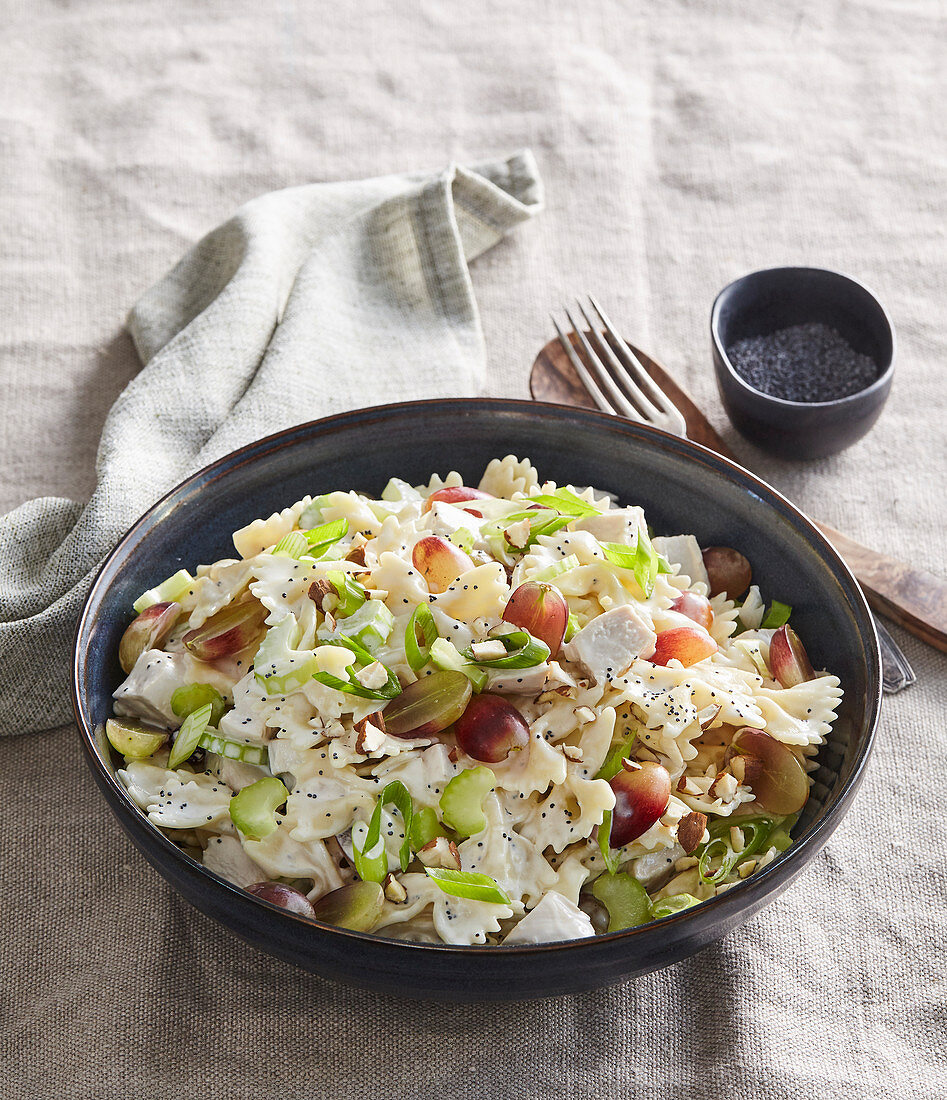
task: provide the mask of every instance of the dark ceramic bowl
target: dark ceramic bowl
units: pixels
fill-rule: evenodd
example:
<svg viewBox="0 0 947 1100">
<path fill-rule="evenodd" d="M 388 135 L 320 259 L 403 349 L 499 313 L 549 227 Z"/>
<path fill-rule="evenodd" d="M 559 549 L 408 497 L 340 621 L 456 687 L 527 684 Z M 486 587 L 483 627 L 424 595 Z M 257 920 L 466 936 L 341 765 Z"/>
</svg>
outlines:
<svg viewBox="0 0 947 1100">
<path fill-rule="evenodd" d="M 880 699 L 880 670 L 876 636 L 861 590 L 833 548 L 791 504 L 748 472 L 693 443 L 601 413 L 533 403 L 496 400 L 451 400 L 400 404 L 349 413 L 295 428 L 245 447 L 191 477 L 139 519 L 106 560 L 89 594 L 78 628 L 74 674 L 75 708 L 92 774 L 119 822 L 146 858 L 188 901 L 256 947 L 331 979 L 390 993 L 450 1001 L 515 1000 L 587 990 L 667 966 L 716 940 L 774 899 L 816 856 L 842 818 L 859 784 L 875 731 Z M 118 644 L 139 593 L 178 569 L 227 556 L 232 530 L 309 494 L 351 486 L 378 493 L 393 474 L 419 484 L 435 471 L 459 470 L 467 480 L 477 479 L 490 458 L 511 453 L 530 457 L 545 478 L 596 486 L 643 505 L 657 533 L 695 532 L 702 544 L 731 544 L 747 554 L 763 592 L 794 605 L 793 623 L 805 640 L 816 667 L 828 667 L 840 677 L 847 694 L 831 739 L 821 752 L 813 790 L 790 850 L 764 870 L 688 913 L 625 932 L 558 944 L 509 947 L 457 947 L 408 943 L 322 926 L 285 912 L 225 882 L 193 860 L 150 823 L 125 793 L 101 727 L 111 712 L 111 692 L 123 678 L 117 659 Z"/>
<path fill-rule="evenodd" d="M 714 301 L 711 318 L 712 350 L 719 392 L 729 418 L 740 433 L 764 449 L 789 459 L 813 459 L 839 452 L 863 437 L 877 420 L 891 388 L 895 354 L 894 330 L 884 308 L 871 292 L 856 280 L 832 271 L 813 268 L 783 267 L 753 272 L 728 285 Z M 727 352 L 740 339 L 768 335 L 780 329 L 808 323 L 821 323 L 835 329 L 855 351 L 872 358 L 878 369 L 877 379 L 866 388 L 844 398 L 823 402 L 796 402 L 768 395 L 753 387 L 736 372 Z"/>
</svg>

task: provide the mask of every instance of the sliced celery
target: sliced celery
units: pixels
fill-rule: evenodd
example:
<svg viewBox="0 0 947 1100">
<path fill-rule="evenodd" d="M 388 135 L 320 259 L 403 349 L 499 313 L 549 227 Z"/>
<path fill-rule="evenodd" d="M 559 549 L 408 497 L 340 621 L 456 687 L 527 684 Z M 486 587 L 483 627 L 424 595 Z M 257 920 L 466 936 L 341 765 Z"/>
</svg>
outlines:
<svg viewBox="0 0 947 1100">
<path fill-rule="evenodd" d="M 186 594 L 195 580 L 187 570 L 181 569 L 156 587 L 145 592 L 133 602 L 133 608 L 138 614 L 157 603 L 178 601 Z"/>
<path fill-rule="evenodd" d="M 458 671 L 462 673 L 470 680 L 475 691 L 480 692 L 486 685 L 489 676 L 483 669 L 467 661 L 452 643 L 443 638 L 437 638 L 430 647 L 430 661 L 439 669 L 445 671 Z"/>
<path fill-rule="evenodd" d="M 595 880 L 591 888 L 592 895 L 604 905 L 609 915 L 608 932 L 613 932 L 647 923 L 652 919 L 650 901 L 646 890 L 638 880 L 626 873 L 604 873 Z"/>
<path fill-rule="evenodd" d="M 369 600 L 364 603 L 351 615 L 337 619 L 335 628 L 329 632 L 323 625 L 317 632 L 320 639 L 325 641 L 343 636 L 355 639 L 373 653 L 388 641 L 394 627 L 394 616 L 385 604 L 380 600 Z"/>
<path fill-rule="evenodd" d="M 294 530 L 290 532 L 278 541 L 271 551 L 273 556 L 283 556 L 298 560 L 303 554 L 307 553 L 309 546 L 305 536 L 302 532 Z"/>
<path fill-rule="evenodd" d="M 211 730 L 206 730 L 199 740 L 200 747 L 228 758 L 240 760 L 253 765 L 266 765 L 268 760 L 268 752 L 267 747 L 246 742 L 233 740 L 223 737 Z"/>
<path fill-rule="evenodd" d="M 327 579 L 336 591 L 339 603 L 332 613 L 337 617 L 347 617 L 353 614 L 367 601 L 367 595 L 365 589 L 347 573 L 340 571 L 329 571 L 327 575 Z"/>
<path fill-rule="evenodd" d="M 566 629 L 564 637 L 564 642 L 569 642 L 580 629 L 579 622 L 576 616 L 571 612 L 569 612 Z"/>
<path fill-rule="evenodd" d="M 168 735 L 166 731 L 158 731 L 125 718 L 119 719 L 111 718 L 106 721 L 106 734 L 111 745 L 128 759 L 144 759 L 151 756 L 167 741 Z"/>
<path fill-rule="evenodd" d="M 580 566 L 580 559 L 574 554 L 570 554 L 560 560 L 530 575 L 530 580 L 545 582 L 551 581 L 558 576 L 564 573 L 572 570 Z"/>
<path fill-rule="evenodd" d="M 277 827 L 276 810 L 286 801 L 289 793 L 283 783 L 275 777 L 266 777 L 244 788 L 231 798 L 229 806 L 231 820 L 242 835 L 252 840 L 260 840 L 271 834 Z"/>
<path fill-rule="evenodd" d="M 473 549 L 474 541 L 474 536 L 468 528 L 462 527 L 456 530 L 449 535 L 449 540 L 465 553 L 470 554 Z"/>
<path fill-rule="evenodd" d="M 417 852 L 437 836 L 442 835 L 444 831 L 434 809 L 430 807 L 423 807 L 414 812 L 410 833 L 410 841 L 412 850 Z"/>
<path fill-rule="evenodd" d="M 440 806 L 444 822 L 462 836 L 472 836 L 486 828 L 486 820 L 482 807 L 483 801 L 487 794 L 495 788 L 496 779 L 493 772 L 484 765 L 461 772 L 448 782 L 440 799 Z"/>
<path fill-rule="evenodd" d="M 170 753 L 168 766 L 172 771 L 189 758 L 198 747 L 200 740 L 208 725 L 212 711 L 212 703 L 207 703 L 189 714 L 184 720 L 175 737 Z"/>
</svg>

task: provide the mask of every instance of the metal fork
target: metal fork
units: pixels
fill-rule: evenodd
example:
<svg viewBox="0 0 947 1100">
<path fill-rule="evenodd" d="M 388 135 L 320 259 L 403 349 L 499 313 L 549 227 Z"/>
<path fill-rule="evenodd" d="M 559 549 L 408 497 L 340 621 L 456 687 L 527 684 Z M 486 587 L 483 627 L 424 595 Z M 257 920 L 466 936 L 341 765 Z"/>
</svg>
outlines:
<svg viewBox="0 0 947 1100">
<path fill-rule="evenodd" d="M 563 348 L 583 385 L 596 404 L 603 412 L 659 428 L 686 439 L 686 422 L 683 415 L 654 381 L 604 313 L 595 299 L 589 294 L 589 302 L 597 320 L 592 317 L 580 300 L 576 304 L 588 329 L 588 334 L 568 310 L 564 310 L 575 339 L 584 354 L 577 352 L 574 340 L 562 329 L 554 315 L 552 320 Z M 884 691 L 894 693 L 916 682 L 916 676 L 907 659 L 878 618 L 873 615 L 881 649 Z"/>
</svg>

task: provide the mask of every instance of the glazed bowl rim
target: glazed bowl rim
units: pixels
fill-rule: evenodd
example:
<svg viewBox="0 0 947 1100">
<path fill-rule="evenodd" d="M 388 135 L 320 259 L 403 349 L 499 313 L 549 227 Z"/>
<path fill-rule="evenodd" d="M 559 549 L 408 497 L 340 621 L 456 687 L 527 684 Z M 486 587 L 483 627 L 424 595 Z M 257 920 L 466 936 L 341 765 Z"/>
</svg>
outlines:
<svg viewBox="0 0 947 1100">
<path fill-rule="evenodd" d="M 831 269 L 800 265 L 787 265 L 754 270 L 732 280 L 717 293 L 711 310 L 710 327 L 718 363 L 722 364 L 728 378 L 734 382 L 738 389 L 755 398 L 771 403 L 773 407 L 787 410 L 831 410 L 843 413 L 851 412 L 858 403 L 873 395 L 881 393 L 891 385 L 897 353 L 896 332 L 890 316 L 877 295 L 862 281 L 842 272 Z M 720 336 L 719 323 L 724 297 L 730 293 L 737 284 L 776 272 L 782 273 L 801 272 L 824 274 L 853 285 L 866 293 L 877 308 L 884 320 L 891 338 L 891 352 L 886 365 L 874 382 L 852 394 L 828 401 L 814 402 L 794 401 L 769 394 L 751 385 L 735 369 Z"/>
<path fill-rule="evenodd" d="M 816 853 L 838 824 L 862 780 L 878 729 L 881 697 L 880 651 L 870 611 L 858 583 L 836 550 L 803 513 L 772 486 L 734 462 L 701 445 L 647 425 L 623 421 L 622 428 L 650 445 L 707 463 L 771 509 L 778 504 L 817 550 L 825 566 L 849 581 L 856 603 L 852 610 L 868 626 L 868 662 L 863 666 L 867 686 L 864 731 L 849 777 L 837 791 L 830 807 L 773 862 L 721 894 L 681 913 L 629 929 L 578 939 L 533 944 L 499 945 L 456 945 L 399 940 L 376 934 L 340 928 L 297 915 L 250 894 L 193 859 L 147 819 L 99 753 L 95 728 L 84 710 L 82 639 L 93 625 L 99 606 L 107 599 L 111 569 L 135 553 L 136 537 L 168 500 L 190 489 L 205 492 L 208 484 L 249 463 L 261 461 L 276 450 L 297 445 L 320 431 L 345 429 L 369 418 L 384 420 L 437 408 L 479 409 L 485 411 L 548 416 L 564 420 L 583 420 L 614 429 L 617 418 L 594 410 L 526 400 L 478 397 L 405 401 L 347 411 L 299 424 L 253 441 L 215 460 L 178 483 L 131 524 L 100 565 L 84 602 L 76 628 L 71 680 L 73 708 L 88 762 L 98 781 L 117 797 L 109 806 L 137 823 L 144 822 L 155 845 L 188 872 L 204 879 L 208 890 L 220 889 L 238 905 L 257 907 L 280 915 L 308 933 L 326 933 L 360 942 L 385 945 L 393 951 L 422 951 L 470 956 L 475 953 L 540 955 L 568 951 L 578 953 L 594 944 L 626 942 L 682 920 L 705 920 L 709 914 L 736 919 L 739 911 L 751 905 L 758 887 L 792 860 L 806 865 L 805 854 L 815 846 Z"/>
</svg>

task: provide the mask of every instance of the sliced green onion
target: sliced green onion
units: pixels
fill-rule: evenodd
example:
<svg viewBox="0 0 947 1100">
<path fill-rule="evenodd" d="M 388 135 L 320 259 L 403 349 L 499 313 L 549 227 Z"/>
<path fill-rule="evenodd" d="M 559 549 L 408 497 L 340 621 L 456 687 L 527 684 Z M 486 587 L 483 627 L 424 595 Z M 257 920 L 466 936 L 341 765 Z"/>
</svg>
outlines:
<svg viewBox="0 0 947 1100">
<path fill-rule="evenodd" d="M 216 727 L 226 710 L 226 703 L 223 697 L 212 685 L 205 683 L 194 683 L 176 689 L 171 696 L 171 707 L 175 715 L 183 719 L 196 710 L 209 703 L 212 708 L 211 714 L 208 724 Z"/>
<path fill-rule="evenodd" d="M 378 689 L 367 688 L 356 679 L 353 671 L 349 671 L 349 677 L 347 681 L 328 673 L 319 671 L 313 673 L 313 678 L 324 685 L 343 692 L 365 698 L 382 699 L 390 699 L 401 693 L 401 686 L 393 671 L 386 666 L 382 665 L 387 674 L 387 683 Z M 327 639 L 325 644 L 338 646 L 349 650 L 354 653 L 363 667 L 373 663 L 375 659 L 369 650 L 354 639 L 341 636 L 337 638 Z"/>
<path fill-rule="evenodd" d="M 563 515 L 575 518 L 581 518 L 602 515 L 601 510 L 583 500 L 569 489 L 562 487 L 549 494 L 542 494 L 529 498 L 530 503 L 538 503 L 555 509 Z"/>
<path fill-rule="evenodd" d="M 564 637 L 564 642 L 569 642 L 574 636 L 580 628 L 578 620 L 574 613 L 569 612 L 566 629 Z"/>
<path fill-rule="evenodd" d="M 363 586 L 356 581 L 347 573 L 340 571 L 331 571 L 326 574 L 328 580 L 335 590 L 338 597 L 339 602 L 333 613 L 338 617 L 348 617 L 358 610 L 367 600 L 367 593 Z"/>
<path fill-rule="evenodd" d="M 775 629 L 784 625 L 788 622 L 792 612 L 791 606 L 776 600 L 774 600 L 760 626 L 765 629 Z"/>
<path fill-rule="evenodd" d="M 562 574 L 579 567 L 581 563 L 578 557 L 574 554 L 570 554 L 560 560 L 542 569 L 537 571 L 530 576 L 530 580 L 545 582 L 551 581 Z"/>
<path fill-rule="evenodd" d="M 338 519 L 303 532 L 307 543 L 307 553 L 311 556 L 317 558 L 325 557 L 327 552 L 331 548 L 348 533 L 348 521 L 344 519 Z"/>
<path fill-rule="evenodd" d="M 271 552 L 272 556 L 283 556 L 298 560 L 303 554 L 307 553 L 309 546 L 305 536 L 302 532 L 295 530 L 285 535 L 276 543 Z"/>
<path fill-rule="evenodd" d="M 202 734 L 199 743 L 200 747 L 230 759 L 236 759 L 254 765 L 266 765 L 268 761 L 268 749 L 264 746 L 226 738 L 209 729 Z"/>
<path fill-rule="evenodd" d="M 201 737 L 208 726 L 212 711 L 212 703 L 207 703 L 189 714 L 185 719 L 177 733 L 169 755 L 168 768 L 173 770 L 190 757 L 198 747 Z"/>
<path fill-rule="evenodd" d="M 595 777 L 596 780 L 611 780 L 622 768 L 623 761 L 629 758 L 637 737 L 637 733 L 632 733 L 616 744 L 612 746 Z"/>
<path fill-rule="evenodd" d="M 435 810 L 430 807 L 423 807 L 414 812 L 410 832 L 411 849 L 416 852 L 427 845 L 432 840 L 444 832 Z"/>
<path fill-rule="evenodd" d="M 435 621 L 428 605 L 420 603 L 415 609 L 407 625 L 405 636 L 405 652 L 408 663 L 414 672 L 419 672 L 430 659 L 431 646 L 439 637 Z M 423 638 L 423 645 L 418 642 L 418 634 L 419 630 Z"/>
<path fill-rule="evenodd" d="M 785 817 L 768 817 L 718 818 L 707 826 L 711 838 L 694 853 L 698 858 L 698 871 L 700 879 L 705 885 L 716 885 L 725 880 L 741 862 L 765 847 L 775 846 L 784 851 L 791 843 L 789 832 L 796 819 L 796 814 Z M 739 851 L 734 851 L 728 830 L 734 826 L 739 827 L 744 835 L 744 847 Z M 719 857 L 722 862 L 715 872 L 711 867 L 712 861 Z"/>
<path fill-rule="evenodd" d="M 265 777 L 245 787 L 231 798 L 229 808 L 231 819 L 236 827 L 248 840 L 261 840 L 272 833 L 278 826 L 276 811 L 288 798 L 289 793 L 283 783 L 275 777 Z"/>
<path fill-rule="evenodd" d="M 138 614 L 157 603 L 179 601 L 188 591 L 195 581 L 187 570 L 181 569 L 154 588 L 145 592 L 134 601 L 133 608 Z"/>
<path fill-rule="evenodd" d="M 430 661 L 439 669 L 445 671 L 460 671 L 470 680 L 475 691 L 480 692 L 486 685 L 489 676 L 481 667 L 466 660 L 453 644 L 445 639 L 438 638 L 430 645 Z"/>
<path fill-rule="evenodd" d="M 489 876 L 476 872 L 467 872 L 441 868 L 425 867 L 426 872 L 442 891 L 450 895 L 473 900 L 506 905 L 510 904 L 510 899 L 495 880 Z"/>
<path fill-rule="evenodd" d="M 357 874 L 365 881 L 383 882 L 388 872 L 387 856 L 381 834 L 381 811 L 386 804 L 393 803 L 401 815 L 404 827 L 404 838 L 399 853 L 401 870 L 406 872 L 411 858 L 411 835 L 413 816 L 413 803 L 410 793 L 401 781 L 394 781 L 386 786 L 376 804 L 369 823 L 363 844 L 359 847 L 353 834 L 353 850 Z"/>
<path fill-rule="evenodd" d="M 460 527 L 449 535 L 449 540 L 465 553 L 470 554 L 473 549 L 474 541 L 474 537 L 471 531 L 464 527 Z"/>
<path fill-rule="evenodd" d="M 463 652 L 463 656 L 482 667 L 498 669 L 519 669 L 533 667 L 543 663 L 549 658 L 550 652 L 549 647 L 543 642 L 535 638 L 526 631 L 519 630 L 499 635 L 490 635 L 493 639 L 501 641 L 508 652 L 505 657 L 489 660 L 477 661 L 469 648 Z"/>
<path fill-rule="evenodd" d="M 359 846 L 354 828 L 352 835 L 353 854 L 356 872 L 363 882 L 382 883 L 388 872 L 388 864 L 386 848 L 379 834 L 374 839 L 374 843 L 370 843 L 371 829 L 369 825 L 363 844 Z"/>
<path fill-rule="evenodd" d="M 626 873 L 607 873 L 599 876 L 592 885 L 591 894 L 604 905 L 609 914 L 608 933 L 642 925 L 649 922 L 652 918 L 650 899 L 643 885 L 632 876 Z"/>
<path fill-rule="evenodd" d="M 405 836 L 399 851 L 399 859 L 402 872 L 406 872 L 411 859 L 411 834 L 414 814 L 412 797 L 404 784 L 396 780 L 386 785 L 382 793 L 380 804 L 393 803 L 401 815 Z"/>
<path fill-rule="evenodd" d="M 686 892 L 681 894 L 671 895 L 652 903 L 652 914 L 655 919 L 662 919 L 676 914 L 699 904 L 701 900 Z"/>
<path fill-rule="evenodd" d="M 294 666 L 292 670 L 284 674 L 273 674 L 266 676 L 256 672 L 256 678 L 261 687 L 270 695 L 288 695 L 302 687 L 319 673 L 318 659 L 314 655 L 310 655 Z"/>
<path fill-rule="evenodd" d="M 598 827 L 598 840 L 599 848 L 609 874 L 614 874 L 618 871 L 619 861 L 618 851 L 610 847 L 610 835 L 612 823 L 612 811 L 608 810 L 604 813 L 602 822 Z"/>
<path fill-rule="evenodd" d="M 352 614 L 338 619 L 333 630 L 326 630 L 324 625 L 317 632 L 319 639 L 327 642 L 333 638 L 346 637 L 355 639 L 372 652 L 386 643 L 394 627 L 394 617 L 386 605 L 380 600 L 368 600 Z"/>
<path fill-rule="evenodd" d="M 549 519 L 540 519 L 540 521 L 531 523 L 531 533 L 527 543 L 527 547 L 532 546 L 542 536 L 550 536 L 567 526 L 570 521 L 570 516 L 555 515 Z"/>
<path fill-rule="evenodd" d="M 600 543 L 607 560 L 613 564 L 632 571 L 636 581 L 647 599 L 651 595 L 656 577 L 661 570 L 661 561 L 648 536 L 639 530 L 634 548 L 614 543 Z"/>
<path fill-rule="evenodd" d="M 440 799 L 440 805 L 443 821 L 458 834 L 465 837 L 481 832 L 486 826 L 486 819 L 482 807 L 483 801 L 487 794 L 495 788 L 496 780 L 493 772 L 484 765 L 461 772 L 450 780 L 445 787 Z"/>
</svg>

